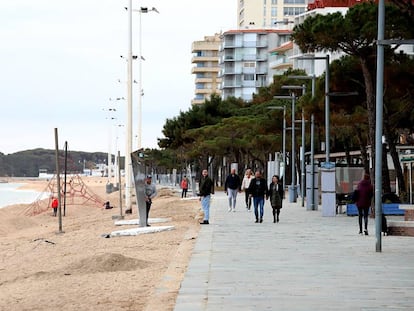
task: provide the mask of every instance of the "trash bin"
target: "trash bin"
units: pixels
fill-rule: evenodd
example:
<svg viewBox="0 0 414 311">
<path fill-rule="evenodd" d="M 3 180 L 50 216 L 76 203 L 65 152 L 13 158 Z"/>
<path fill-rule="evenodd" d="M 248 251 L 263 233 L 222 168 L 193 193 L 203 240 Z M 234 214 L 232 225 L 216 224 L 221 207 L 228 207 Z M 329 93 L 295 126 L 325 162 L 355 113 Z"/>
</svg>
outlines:
<svg viewBox="0 0 414 311">
<path fill-rule="evenodd" d="M 110 194 L 111 193 L 113 192 L 113 184 L 111 183 L 107 183 L 106 186 L 106 193 Z"/>
</svg>

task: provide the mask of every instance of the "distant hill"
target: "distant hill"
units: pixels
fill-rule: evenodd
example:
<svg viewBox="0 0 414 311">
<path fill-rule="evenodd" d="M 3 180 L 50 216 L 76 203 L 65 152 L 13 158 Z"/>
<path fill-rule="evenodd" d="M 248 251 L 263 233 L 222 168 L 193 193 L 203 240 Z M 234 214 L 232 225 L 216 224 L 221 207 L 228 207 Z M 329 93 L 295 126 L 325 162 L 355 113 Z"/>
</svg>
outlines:
<svg viewBox="0 0 414 311">
<path fill-rule="evenodd" d="M 55 173 L 56 168 L 55 155 L 55 150 L 42 149 L 37 149 L 22 151 L 6 155 L 0 152 L 0 177 L 37 177 L 40 169 L 46 169 L 50 173 Z M 73 173 L 82 173 L 84 168 L 94 169 L 96 164 L 105 163 L 107 162 L 107 153 L 100 152 L 92 153 L 77 151 L 68 151 L 67 156 L 67 171 Z M 59 151 L 59 158 L 60 170 L 64 170 L 64 151 Z"/>
</svg>

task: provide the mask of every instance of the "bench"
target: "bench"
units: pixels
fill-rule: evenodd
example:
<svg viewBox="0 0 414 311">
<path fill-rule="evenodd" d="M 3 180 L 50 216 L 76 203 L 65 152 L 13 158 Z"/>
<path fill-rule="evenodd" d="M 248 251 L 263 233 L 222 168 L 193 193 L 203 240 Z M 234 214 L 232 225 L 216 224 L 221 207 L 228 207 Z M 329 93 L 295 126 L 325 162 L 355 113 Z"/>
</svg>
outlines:
<svg viewBox="0 0 414 311">
<path fill-rule="evenodd" d="M 347 205 L 347 204 L 351 202 L 352 193 L 336 193 L 336 214 L 342 214 L 342 207 Z"/>
<path fill-rule="evenodd" d="M 404 209 L 403 209 L 399 207 L 404 205 L 403 204 L 397 203 L 383 203 L 382 206 L 383 211 L 381 212 L 385 215 L 404 215 L 405 213 Z M 358 210 L 355 204 L 353 203 L 349 203 L 347 204 L 346 205 L 346 214 L 349 216 L 357 216 L 358 214 Z M 414 216 L 413 219 L 414 221 Z"/>
</svg>

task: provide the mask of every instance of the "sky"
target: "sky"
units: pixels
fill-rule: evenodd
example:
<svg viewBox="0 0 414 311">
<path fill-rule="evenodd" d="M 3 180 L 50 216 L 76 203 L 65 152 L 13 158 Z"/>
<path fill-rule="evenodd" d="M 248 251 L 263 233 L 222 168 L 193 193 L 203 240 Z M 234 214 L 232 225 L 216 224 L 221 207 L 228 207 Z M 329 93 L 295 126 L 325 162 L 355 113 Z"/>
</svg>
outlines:
<svg viewBox="0 0 414 311">
<path fill-rule="evenodd" d="M 127 101 L 115 98 L 127 98 L 127 63 L 125 58 L 128 54 L 128 14 L 125 8 L 130 2 L 126 0 L 0 0 L 0 7 L 0 152 L 6 154 L 36 148 L 55 149 L 55 128 L 58 134 L 58 145 L 61 150 L 67 141 L 69 151 L 104 152 L 119 150 L 124 155 L 126 144 Z M 142 87 L 144 95 L 142 99 L 142 146 L 146 148 L 157 148 L 157 138 L 162 138 L 162 128 L 167 119 L 171 119 L 190 109 L 195 87 L 191 61 L 191 43 L 220 32 L 236 29 L 237 11 L 237 0 L 133 0 L 133 9 L 137 11 L 141 7 L 155 7 L 160 13 L 150 12 L 141 16 L 142 46 Z M 133 17 L 133 55 L 139 55 L 139 12 L 134 12 Z M 133 113 L 134 151 L 136 146 L 135 139 L 138 127 L 137 106 L 138 85 L 133 83 Z M 133 79 L 138 80 L 138 61 L 133 62 Z"/>
</svg>

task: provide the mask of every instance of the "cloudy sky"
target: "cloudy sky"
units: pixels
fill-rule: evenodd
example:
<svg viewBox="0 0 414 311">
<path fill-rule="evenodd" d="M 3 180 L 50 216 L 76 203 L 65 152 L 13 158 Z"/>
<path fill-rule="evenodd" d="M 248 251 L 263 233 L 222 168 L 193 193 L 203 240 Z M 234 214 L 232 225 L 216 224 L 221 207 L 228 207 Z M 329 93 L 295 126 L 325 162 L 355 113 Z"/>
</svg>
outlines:
<svg viewBox="0 0 414 311">
<path fill-rule="evenodd" d="M 124 7 L 128 6 L 129 0 L 0 0 L 0 15 L 0 91 L 1 110 L 0 117 L 0 152 L 7 154 L 28 149 L 41 148 L 53 149 L 55 145 L 54 128 L 58 129 L 60 149 L 66 140 L 70 151 L 100 151 L 107 152 L 109 148 L 109 129 L 111 129 L 111 149 L 125 151 L 126 100 L 109 100 L 119 97 L 126 97 L 127 62 L 119 56 L 127 56 L 128 46 L 128 15 Z M 160 14 L 153 12 L 142 14 L 142 54 L 144 58 L 142 76 L 144 94 L 142 104 L 142 146 L 152 148 L 157 147 L 157 138 L 163 137 L 161 131 L 166 119 L 171 118 L 189 109 L 194 95 L 194 77 L 191 73 L 191 45 L 193 41 L 202 40 L 204 36 L 236 28 L 236 12 L 237 0 L 133 0 L 134 9 L 141 7 L 156 7 Z M 133 24 L 133 54 L 138 55 L 139 13 L 134 13 Z M 134 84 L 134 108 L 136 112 L 137 84 Z M 134 79 L 138 81 L 138 65 L 134 66 Z M 134 132 L 138 126 L 134 119 Z M 117 109 L 110 113 L 108 109 Z"/>
</svg>

